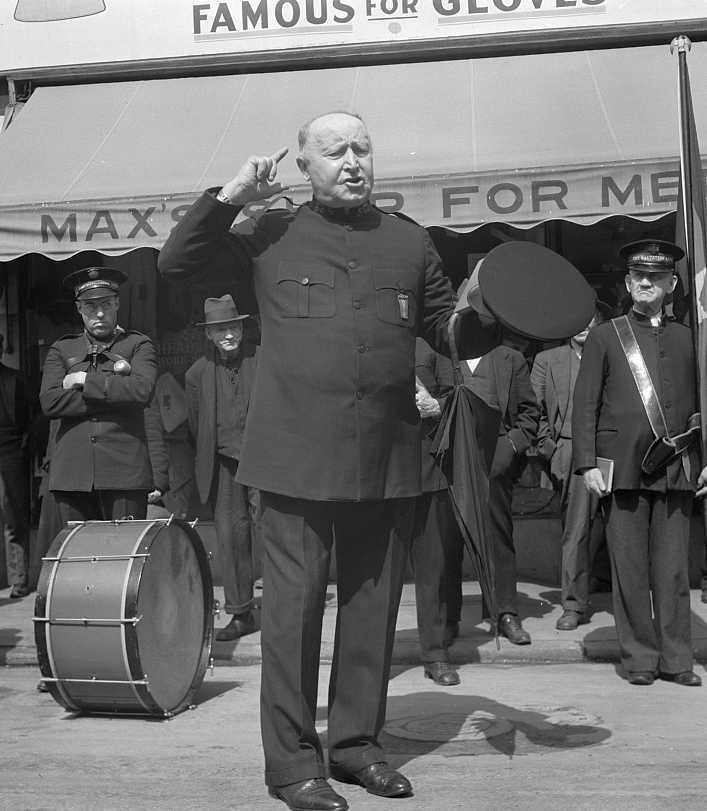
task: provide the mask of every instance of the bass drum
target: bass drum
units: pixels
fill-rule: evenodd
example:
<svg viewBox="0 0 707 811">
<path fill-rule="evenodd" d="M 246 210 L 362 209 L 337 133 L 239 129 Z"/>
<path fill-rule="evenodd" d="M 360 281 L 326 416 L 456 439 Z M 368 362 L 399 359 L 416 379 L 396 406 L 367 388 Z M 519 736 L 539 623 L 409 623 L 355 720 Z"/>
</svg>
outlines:
<svg viewBox="0 0 707 811">
<path fill-rule="evenodd" d="M 42 678 L 52 696 L 68 710 L 77 712 L 171 716 L 189 706 L 206 673 L 213 639 L 213 591 L 208 557 L 200 538 L 190 524 L 176 519 L 73 522 L 58 534 L 42 564 L 35 606 L 35 637 Z"/>
</svg>

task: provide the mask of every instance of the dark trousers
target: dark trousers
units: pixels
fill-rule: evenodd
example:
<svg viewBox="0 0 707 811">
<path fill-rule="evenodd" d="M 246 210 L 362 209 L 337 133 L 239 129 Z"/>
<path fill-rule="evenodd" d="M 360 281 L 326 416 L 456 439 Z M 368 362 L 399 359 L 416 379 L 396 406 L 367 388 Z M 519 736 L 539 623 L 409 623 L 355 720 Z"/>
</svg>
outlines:
<svg viewBox="0 0 707 811">
<path fill-rule="evenodd" d="M 564 609 L 586 613 L 589 605 L 589 584 L 593 561 L 597 550 L 592 545 L 592 521 L 598 510 L 598 498 L 586 489 L 582 475 L 569 475 L 562 506 L 563 517 L 561 572 L 562 604 Z"/>
<path fill-rule="evenodd" d="M 262 492 L 264 544 L 261 632 L 262 664 L 261 695 L 261 725 L 265 762 L 265 780 L 268 785 L 281 785 L 326 775 L 321 743 L 315 729 L 321 633 L 332 545 L 335 536 L 338 606 L 328 702 L 328 761 L 355 770 L 385 758 L 377 739 L 385 719 L 387 688 L 396 620 L 412 529 L 414 499 L 361 502 L 313 502 Z"/>
<path fill-rule="evenodd" d="M 521 473 L 522 461 L 514 455 L 507 436 L 500 436 L 497 443 L 489 478 L 489 519 L 488 532 L 494 551 L 495 579 L 495 590 L 499 617 L 503 613 L 517 614 L 517 589 L 516 557 L 513 534 L 512 501 L 513 485 Z"/>
<path fill-rule="evenodd" d="M 688 555 L 692 493 L 679 491 L 665 493 L 632 490 L 616 492 L 606 499 L 606 533 L 612 567 L 613 589 L 613 608 L 622 664 L 627 672 L 656 671 L 676 673 L 692 669 L 690 601 L 688 573 Z"/>
<path fill-rule="evenodd" d="M 61 491 L 55 490 L 54 495 L 61 519 L 63 525 L 68 521 L 116 520 L 129 518 L 138 519 L 145 519 L 147 512 L 147 492 L 142 490 L 94 490 L 87 492 Z"/>
<path fill-rule="evenodd" d="M 443 643 L 446 622 L 459 622 L 461 593 L 463 541 L 453 514 L 447 489 L 431 493 L 426 493 L 416 499 L 414 524 L 411 546 L 411 560 L 414 572 L 418 631 L 423 662 L 449 661 L 448 652 Z M 454 600 L 450 613 L 449 599 Z"/>
<path fill-rule="evenodd" d="M 251 503 L 251 488 L 236 482 L 238 460 L 218 455 L 212 504 L 225 600 L 224 609 L 226 613 L 236 615 L 245 613 L 252 608 L 253 585 L 252 537 L 257 519 L 255 508 Z"/>
<path fill-rule="evenodd" d="M 2 526 L 7 560 L 7 571 L 9 586 L 19 585 L 26 586 L 28 581 L 29 535 L 29 498 L 28 473 L 25 456 L 20 450 L 16 452 L 4 450 L 0 464 L 0 522 Z"/>
</svg>

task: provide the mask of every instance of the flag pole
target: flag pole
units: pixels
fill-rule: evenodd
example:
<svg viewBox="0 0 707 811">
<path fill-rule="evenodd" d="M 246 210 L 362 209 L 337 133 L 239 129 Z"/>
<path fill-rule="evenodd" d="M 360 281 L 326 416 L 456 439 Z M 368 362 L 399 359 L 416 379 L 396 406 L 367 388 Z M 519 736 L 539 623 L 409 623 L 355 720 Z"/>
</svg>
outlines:
<svg viewBox="0 0 707 811">
<path fill-rule="evenodd" d="M 683 219 L 683 236 L 685 248 L 685 293 L 690 303 L 690 326 L 693 343 L 696 387 L 698 394 L 701 390 L 701 376 L 699 358 L 699 327 L 697 293 L 695 286 L 694 247 L 694 222 L 692 178 L 693 166 L 690 145 L 690 112 L 691 103 L 687 63 L 687 54 L 692 48 L 691 40 L 686 35 L 679 35 L 673 39 L 670 45 L 671 53 L 677 51 L 678 59 L 680 154 L 680 184 Z M 702 446 L 704 450 L 705 435 L 703 430 Z M 707 417 L 703 413 L 701 422 Z"/>
</svg>

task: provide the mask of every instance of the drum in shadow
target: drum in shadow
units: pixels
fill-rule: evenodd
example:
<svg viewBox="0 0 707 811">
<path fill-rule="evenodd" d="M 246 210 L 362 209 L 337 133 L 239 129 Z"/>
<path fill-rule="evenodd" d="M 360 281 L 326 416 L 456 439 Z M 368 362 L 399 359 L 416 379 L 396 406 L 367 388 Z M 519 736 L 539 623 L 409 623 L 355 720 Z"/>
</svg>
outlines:
<svg viewBox="0 0 707 811">
<path fill-rule="evenodd" d="M 37 589 L 34 623 L 37 652 L 43 681 L 57 702 L 73 712 L 151 715 L 169 717 L 189 706 L 206 673 L 213 637 L 214 598 L 208 556 L 195 529 L 184 521 L 170 519 L 71 522 L 58 534 L 43 561 Z"/>
</svg>

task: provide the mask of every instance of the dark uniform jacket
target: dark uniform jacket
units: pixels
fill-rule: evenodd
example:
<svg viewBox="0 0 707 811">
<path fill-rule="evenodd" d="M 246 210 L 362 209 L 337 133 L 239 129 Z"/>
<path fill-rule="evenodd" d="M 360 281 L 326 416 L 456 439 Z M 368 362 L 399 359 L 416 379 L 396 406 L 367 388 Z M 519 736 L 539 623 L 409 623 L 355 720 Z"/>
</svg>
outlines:
<svg viewBox="0 0 707 811">
<path fill-rule="evenodd" d="M 56 491 L 127 490 L 150 490 L 153 479 L 146 446 L 144 411 L 152 396 L 156 374 L 156 359 L 153 344 L 147 336 L 133 331 L 121 331 L 106 349 L 113 357 L 99 352 L 96 359 L 96 370 L 89 370 L 91 359 L 91 344 L 84 333 L 62 337 L 50 347 L 44 365 L 40 396 L 41 408 L 50 419 L 59 418 L 60 422 L 50 468 L 49 488 Z M 62 381 L 67 372 L 88 371 L 84 389 L 62 389 Z M 130 375 L 114 374 L 115 356 L 125 358 L 131 365 Z"/>
<path fill-rule="evenodd" d="M 686 479 L 680 459 L 672 462 L 662 475 L 647 477 L 640 470 L 641 460 L 654 437 L 626 357 L 611 322 L 606 322 L 595 327 L 590 333 L 585 344 L 573 400 L 573 422 L 574 464 L 577 471 L 596 466 L 596 455 L 612 459 L 615 463 L 613 489 L 692 490 L 700 470 L 695 451 L 690 454 L 691 482 Z M 660 327 L 651 327 L 650 320 L 631 310 L 629 317 L 646 365 L 661 402 L 670 434 L 683 432 L 691 414 L 697 411 L 691 334 L 688 327 L 666 318 Z"/>
<path fill-rule="evenodd" d="M 201 357 L 185 372 L 185 383 L 190 431 L 196 440 L 195 471 L 195 479 L 202 503 L 207 503 L 211 490 L 214 476 L 217 442 L 217 394 L 216 367 L 213 351 L 206 356 Z M 245 422 L 256 370 L 256 347 L 245 342 L 241 348 L 242 356 L 236 392 L 237 417 L 241 431 L 245 430 Z"/>
<path fill-rule="evenodd" d="M 506 459 L 509 465 L 524 453 L 534 443 L 538 430 L 539 409 L 530 381 L 527 360 L 518 350 L 505 346 L 499 346 L 482 357 L 473 375 L 466 362 L 461 365 L 463 381 L 472 391 L 489 405 L 497 407 L 501 415 L 496 453 L 497 459 Z"/>
<path fill-rule="evenodd" d="M 23 436 L 28 424 L 29 418 L 25 381 L 17 371 L 0 362 L 0 466 L 12 456 L 20 453 L 23 440 Z"/>
<path fill-rule="evenodd" d="M 444 409 L 448 397 L 454 390 L 454 374 L 451 360 L 434 351 L 424 340 L 418 338 L 416 343 L 415 362 L 415 373 L 427 390 L 440 403 L 440 409 Z M 421 472 L 423 493 L 434 492 L 445 489 L 447 485 L 446 478 L 430 452 L 432 441 L 439 423 L 438 419 L 428 418 L 421 421 Z"/>
<path fill-rule="evenodd" d="M 359 500 L 417 496 L 421 493 L 419 419 L 414 398 L 414 340 L 419 334 L 437 348 L 447 347 L 446 327 L 453 308 L 452 291 L 430 239 L 424 229 L 373 208 L 358 218 L 346 218 L 308 203 L 294 212 L 271 210 L 236 234 L 228 230 L 238 210 L 207 193 L 201 197 L 173 230 L 161 252 L 158 266 L 164 275 L 178 277 L 229 266 L 252 276 L 263 331 L 256 380 L 237 477 L 242 482 L 263 490 L 310 500 Z M 460 347 L 494 345 L 476 315 L 461 318 Z"/>
</svg>

